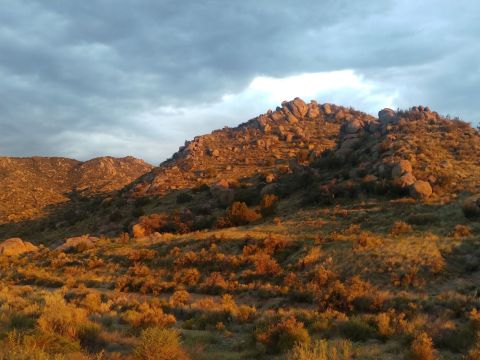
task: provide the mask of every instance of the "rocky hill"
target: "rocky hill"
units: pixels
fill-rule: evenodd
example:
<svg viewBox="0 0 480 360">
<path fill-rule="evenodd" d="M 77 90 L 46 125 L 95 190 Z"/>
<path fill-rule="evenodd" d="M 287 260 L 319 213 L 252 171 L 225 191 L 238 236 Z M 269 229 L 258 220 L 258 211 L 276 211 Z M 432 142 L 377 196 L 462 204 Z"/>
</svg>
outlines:
<svg viewBox="0 0 480 360">
<path fill-rule="evenodd" d="M 40 216 L 47 206 L 67 201 L 71 196 L 80 195 L 86 196 L 120 189 L 149 170 L 153 167 L 141 160 L 131 157 L 120 158 L 102 157 L 83 162 L 67 158 L 53 157 L 36 157 L 24 158 L 0 157 L 0 222 L 15 221 L 34 218 Z"/>
<path fill-rule="evenodd" d="M 327 104 L 320 105 L 313 101 L 308 104 L 297 98 L 292 101 L 284 103 L 274 111 L 270 111 L 234 128 L 226 128 L 214 131 L 210 134 L 196 137 L 191 141 L 187 141 L 173 157 L 136 181 L 131 189 L 134 196 L 151 195 L 162 195 L 171 190 L 193 188 L 202 184 L 211 184 L 221 180 L 235 181 L 241 178 L 247 178 L 260 173 L 271 183 L 281 171 L 293 163 L 308 164 L 326 150 L 336 146 L 341 123 L 345 119 L 355 119 L 359 121 L 373 121 L 373 116 L 348 108 Z"/>
<path fill-rule="evenodd" d="M 420 106 L 403 111 L 384 109 L 379 112 L 378 118 L 352 109 L 328 104 L 320 105 L 313 101 L 308 104 L 297 98 L 274 110 L 270 111 L 234 128 L 225 128 L 186 142 L 173 157 L 140 178 L 129 187 L 134 196 L 160 196 L 172 191 L 184 189 L 193 189 L 203 184 L 218 184 L 223 187 L 236 186 L 239 180 L 255 177 L 258 183 L 266 185 L 274 183 L 287 173 L 308 171 L 317 183 L 343 194 L 358 188 L 374 190 L 377 194 L 408 195 L 418 198 L 424 198 L 445 193 L 451 194 L 466 191 L 474 192 L 478 190 L 478 179 L 480 175 L 480 133 L 463 121 L 442 116 L 426 107 Z M 270 190 L 276 186 L 269 185 Z"/>
</svg>

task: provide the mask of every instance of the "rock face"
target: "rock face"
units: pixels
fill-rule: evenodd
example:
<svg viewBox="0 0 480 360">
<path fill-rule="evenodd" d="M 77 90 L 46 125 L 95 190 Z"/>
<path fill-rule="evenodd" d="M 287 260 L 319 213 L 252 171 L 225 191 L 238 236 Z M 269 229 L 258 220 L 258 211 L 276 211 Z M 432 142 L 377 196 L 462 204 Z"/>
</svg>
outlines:
<svg viewBox="0 0 480 360">
<path fill-rule="evenodd" d="M 62 251 L 74 249 L 80 246 L 87 249 L 92 248 L 96 245 L 95 244 L 99 239 L 96 237 L 92 237 L 88 235 L 83 235 L 81 236 L 69 238 L 65 240 L 65 243 L 58 247 L 57 246 L 57 250 L 61 250 Z"/>
<path fill-rule="evenodd" d="M 25 242 L 19 238 L 11 238 L 6 240 L 0 244 L 0 255 L 9 256 L 14 256 L 26 253 L 38 251 L 38 247 L 29 242 Z"/>
</svg>

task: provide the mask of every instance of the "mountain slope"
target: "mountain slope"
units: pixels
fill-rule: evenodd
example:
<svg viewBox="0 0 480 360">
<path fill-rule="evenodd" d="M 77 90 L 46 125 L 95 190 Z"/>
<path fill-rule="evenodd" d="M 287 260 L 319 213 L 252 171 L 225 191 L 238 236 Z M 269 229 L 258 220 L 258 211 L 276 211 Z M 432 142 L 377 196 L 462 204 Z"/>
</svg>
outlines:
<svg viewBox="0 0 480 360">
<path fill-rule="evenodd" d="M 84 195 L 89 195 L 116 190 L 121 188 L 152 168 L 149 164 L 132 157 L 119 158 L 107 157 L 102 157 L 83 162 L 67 158 L 53 157 L 38 157 L 22 158 L 0 157 L 0 222 L 28 219 L 40 216 L 45 207 L 67 201 L 71 192 L 75 191 Z"/>
</svg>

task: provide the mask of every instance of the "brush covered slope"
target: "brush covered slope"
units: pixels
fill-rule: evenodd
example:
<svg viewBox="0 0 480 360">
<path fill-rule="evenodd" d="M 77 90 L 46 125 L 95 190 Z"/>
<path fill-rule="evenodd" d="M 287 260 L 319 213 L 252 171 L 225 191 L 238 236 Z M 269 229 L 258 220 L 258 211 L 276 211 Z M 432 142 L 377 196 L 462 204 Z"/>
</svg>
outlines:
<svg viewBox="0 0 480 360">
<path fill-rule="evenodd" d="M 0 301 L 3 311 L 0 317 L 0 358 L 79 359 L 418 359 L 479 359 L 480 301 L 478 294 L 480 278 L 480 134 L 462 121 L 449 119 L 421 106 L 404 111 L 382 110 L 377 118 L 339 106 L 310 104 L 300 112 L 293 104 L 305 104 L 298 99 L 233 129 L 224 129 L 196 139 L 169 160 L 114 195 L 76 202 L 72 210 L 86 214 L 66 227 L 38 227 L 28 240 L 34 243 L 20 255 L 0 255 Z M 306 129 L 304 136 L 280 136 L 280 130 L 293 134 L 295 128 Z M 277 144 L 268 149 L 263 145 L 269 136 L 277 136 Z M 45 244 L 37 246 L 39 239 L 49 239 Z M 20 243 L 22 239 L 13 239 L 7 244 Z"/>
<path fill-rule="evenodd" d="M 68 201 L 73 192 L 87 196 L 120 189 L 151 169 L 152 166 L 138 159 L 131 157 L 120 158 L 106 157 L 100 157 L 84 162 L 66 158 L 54 157 L 36 157 L 24 158 L 0 157 L 0 223 L 9 221 L 13 222 L 40 217 L 44 213 L 45 207 Z"/>
</svg>

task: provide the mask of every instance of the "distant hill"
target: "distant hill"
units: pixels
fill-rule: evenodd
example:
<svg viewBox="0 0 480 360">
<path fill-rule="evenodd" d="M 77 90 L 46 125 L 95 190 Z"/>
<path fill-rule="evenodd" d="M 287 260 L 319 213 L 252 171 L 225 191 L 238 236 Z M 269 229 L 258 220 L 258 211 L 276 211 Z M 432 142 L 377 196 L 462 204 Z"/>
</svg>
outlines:
<svg viewBox="0 0 480 360">
<path fill-rule="evenodd" d="M 131 157 L 120 158 L 102 157 L 83 162 L 71 159 L 58 157 L 30 157 L 26 158 L 0 157 L 0 222 L 16 221 L 35 218 L 41 215 L 47 206 L 68 201 L 73 192 L 84 195 L 90 195 L 118 190 L 152 168 L 152 166 L 141 160 Z"/>
</svg>

